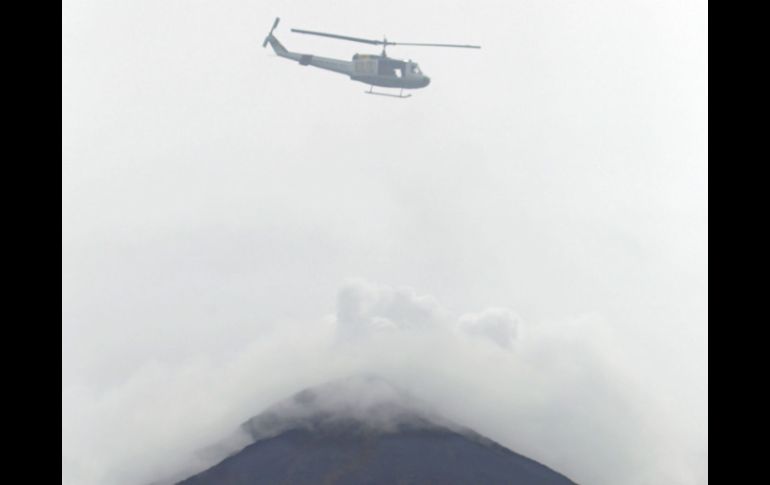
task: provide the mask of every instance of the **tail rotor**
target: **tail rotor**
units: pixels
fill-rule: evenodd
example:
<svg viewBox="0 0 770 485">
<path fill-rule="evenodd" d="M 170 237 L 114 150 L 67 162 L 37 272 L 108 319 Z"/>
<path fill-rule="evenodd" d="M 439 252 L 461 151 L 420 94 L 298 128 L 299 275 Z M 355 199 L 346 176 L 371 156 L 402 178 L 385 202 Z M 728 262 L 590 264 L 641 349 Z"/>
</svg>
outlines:
<svg viewBox="0 0 770 485">
<path fill-rule="evenodd" d="M 269 40 L 272 36 L 274 30 L 277 26 L 279 23 L 280 19 L 281 18 L 277 17 L 274 22 L 267 37 L 265 39 L 263 43 L 263 48 L 267 46 Z"/>
</svg>

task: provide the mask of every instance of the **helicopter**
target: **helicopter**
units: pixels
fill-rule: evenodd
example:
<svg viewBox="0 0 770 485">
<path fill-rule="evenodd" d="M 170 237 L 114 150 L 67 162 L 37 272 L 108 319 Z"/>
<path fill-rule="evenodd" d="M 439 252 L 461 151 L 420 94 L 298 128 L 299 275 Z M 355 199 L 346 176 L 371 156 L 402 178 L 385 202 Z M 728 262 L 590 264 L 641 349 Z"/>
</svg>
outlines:
<svg viewBox="0 0 770 485">
<path fill-rule="evenodd" d="M 425 88 L 431 83 L 430 78 L 421 71 L 418 64 L 410 60 L 406 61 L 388 57 L 385 50 L 389 46 L 419 46 L 464 48 L 481 49 L 476 45 L 443 44 L 425 43 L 406 43 L 389 41 L 386 37 L 382 40 L 376 40 L 298 29 L 291 29 L 292 32 L 338 39 L 374 45 L 382 45 L 381 54 L 355 54 L 350 61 L 293 52 L 286 49 L 273 34 L 281 18 L 276 18 L 270 31 L 263 43 L 263 48 L 270 44 L 276 55 L 295 61 L 304 66 L 311 66 L 331 71 L 349 76 L 351 80 L 357 81 L 370 85 L 370 89 L 364 92 L 368 94 L 387 96 L 399 98 L 408 98 L 412 94 L 403 94 L 404 90 Z M 400 89 L 399 94 L 394 94 L 374 91 L 374 86 Z"/>
</svg>

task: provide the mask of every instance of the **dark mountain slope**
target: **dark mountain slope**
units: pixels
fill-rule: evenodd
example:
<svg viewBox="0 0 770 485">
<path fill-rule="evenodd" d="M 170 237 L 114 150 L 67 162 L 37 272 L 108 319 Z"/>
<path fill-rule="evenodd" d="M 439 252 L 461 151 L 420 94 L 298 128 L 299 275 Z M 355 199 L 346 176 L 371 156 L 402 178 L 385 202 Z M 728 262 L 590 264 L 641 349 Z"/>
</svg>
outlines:
<svg viewBox="0 0 770 485">
<path fill-rule="evenodd" d="M 326 391 L 341 391 L 337 385 L 302 392 L 290 400 L 244 423 L 243 428 L 251 434 L 255 442 L 211 468 L 180 483 L 186 485 L 230 485 L 289 484 L 316 485 L 435 484 L 439 485 L 474 484 L 569 485 L 573 482 L 545 466 L 511 451 L 469 430 L 460 428 L 422 410 L 416 410 L 401 392 L 388 390 L 388 385 L 377 380 L 378 398 L 343 407 L 352 398 L 343 391 L 329 395 L 333 408 L 324 403 Z M 370 383 L 361 386 L 355 383 L 356 391 L 371 392 Z"/>
</svg>

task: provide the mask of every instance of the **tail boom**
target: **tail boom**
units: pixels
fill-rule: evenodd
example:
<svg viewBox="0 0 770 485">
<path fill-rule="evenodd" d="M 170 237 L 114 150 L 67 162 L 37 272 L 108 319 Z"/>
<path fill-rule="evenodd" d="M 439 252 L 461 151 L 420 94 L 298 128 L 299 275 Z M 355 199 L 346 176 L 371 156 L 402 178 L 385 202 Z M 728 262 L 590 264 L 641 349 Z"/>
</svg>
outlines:
<svg viewBox="0 0 770 485">
<path fill-rule="evenodd" d="M 353 63 L 350 61 L 328 58 L 307 54 L 302 54 L 290 51 L 283 46 L 280 42 L 273 34 L 273 32 L 281 18 L 276 18 L 272 27 L 268 35 L 263 42 L 263 48 L 269 44 L 277 56 L 282 57 L 296 61 L 301 65 L 307 65 L 351 76 L 353 73 Z"/>
</svg>

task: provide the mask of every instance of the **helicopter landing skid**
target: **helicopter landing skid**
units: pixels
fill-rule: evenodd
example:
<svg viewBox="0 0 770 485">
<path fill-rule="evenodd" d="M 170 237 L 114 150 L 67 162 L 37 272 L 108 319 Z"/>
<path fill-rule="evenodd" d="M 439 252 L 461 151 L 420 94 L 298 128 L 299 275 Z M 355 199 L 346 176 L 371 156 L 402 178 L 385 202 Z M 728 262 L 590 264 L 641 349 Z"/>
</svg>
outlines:
<svg viewBox="0 0 770 485">
<path fill-rule="evenodd" d="M 394 94 L 379 92 L 374 92 L 373 90 L 373 86 L 370 86 L 370 88 L 368 91 L 364 91 L 364 93 L 368 94 L 392 97 L 405 99 L 406 98 L 411 97 L 411 94 L 403 95 L 403 89 L 400 90 L 399 94 Z"/>
</svg>

